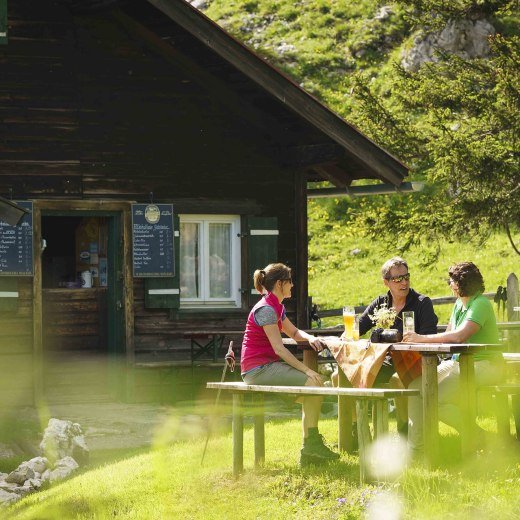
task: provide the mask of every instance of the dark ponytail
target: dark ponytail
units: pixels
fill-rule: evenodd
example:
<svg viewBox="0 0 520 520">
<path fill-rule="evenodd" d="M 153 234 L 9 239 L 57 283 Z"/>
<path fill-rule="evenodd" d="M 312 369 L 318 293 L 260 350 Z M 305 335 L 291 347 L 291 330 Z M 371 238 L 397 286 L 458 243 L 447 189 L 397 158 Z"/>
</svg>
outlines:
<svg viewBox="0 0 520 520">
<path fill-rule="evenodd" d="M 254 272 L 254 288 L 261 294 L 267 291 L 271 293 L 277 281 L 291 280 L 291 269 L 283 263 L 274 263 L 268 265 L 263 269 L 259 269 Z"/>
</svg>

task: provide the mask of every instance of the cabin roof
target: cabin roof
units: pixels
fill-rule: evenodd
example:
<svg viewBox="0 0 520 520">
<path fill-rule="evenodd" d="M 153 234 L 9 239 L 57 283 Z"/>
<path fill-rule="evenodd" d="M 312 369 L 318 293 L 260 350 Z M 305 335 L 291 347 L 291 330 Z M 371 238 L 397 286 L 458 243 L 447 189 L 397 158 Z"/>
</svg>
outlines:
<svg viewBox="0 0 520 520">
<path fill-rule="evenodd" d="M 249 105 L 251 119 L 255 119 L 255 112 L 267 127 L 281 125 L 290 135 L 290 130 L 302 125 L 306 128 L 305 136 L 294 131 L 292 141 L 285 136 L 276 141 L 280 162 L 307 170 L 309 180 L 327 180 L 341 188 L 349 186 L 354 179 L 378 179 L 384 182 L 399 186 L 409 169 L 395 157 L 376 144 L 286 75 L 239 41 L 185 0 L 62 0 L 70 5 L 76 13 L 93 12 L 109 8 L 120 22 L 165 58 L 178 59 L 179 54 L 192 59 L 216 78 L 217 86 L 226 85 L 238 92 L 237 101 L 245 95 L 254 100 Z"/>
</svg>

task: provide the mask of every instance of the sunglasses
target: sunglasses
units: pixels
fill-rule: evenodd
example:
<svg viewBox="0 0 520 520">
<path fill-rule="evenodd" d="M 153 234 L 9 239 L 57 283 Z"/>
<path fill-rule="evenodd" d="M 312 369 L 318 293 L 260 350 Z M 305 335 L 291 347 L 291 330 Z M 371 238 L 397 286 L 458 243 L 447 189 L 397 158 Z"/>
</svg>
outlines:
<svg viewBox="0 0 520 520">
<path fill-rule="evenodd" d="M 386 279 L 395 283 L 400 283 L 403 281 L 409 281 L 410 279 L 410 273 L 408 273 L 403 275 L 394 277 L 389 277 Z"/>
</svg>

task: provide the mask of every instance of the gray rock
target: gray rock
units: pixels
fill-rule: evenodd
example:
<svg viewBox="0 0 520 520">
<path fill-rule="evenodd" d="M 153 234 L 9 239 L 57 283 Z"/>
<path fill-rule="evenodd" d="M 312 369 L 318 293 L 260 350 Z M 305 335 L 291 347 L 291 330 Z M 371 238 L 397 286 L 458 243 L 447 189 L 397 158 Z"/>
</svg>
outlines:
<svg viewBox="0 0 520 520">
<path fill-rule="evenodd" d="M 422 63 L 438 61 L 436 50 L 442 50 L 454 54 L 466 59 L 487 57 L 490 52 L 488 41 L 489 36 L 495 34 L 495 29 L 491 23 L 484 19 L 475 21 L 469 20 L 449 21 L 441 32 L 437 33 L 422 35 L 415 38 L 413 47 L 407 51 L 403 51 L 401 64 L 406 70 L 417 71 Z"/>
<path fill-rule="evenodd" d="M 0 481 L 0 489 L 2 489 L 5 491 L 11 492 L 15 492 L 15 490 L 18 486 L 18 484 L 16 483 L 11 483 L 4 481 Z"/>
<path fill-rule="evenodd" d="M 45 431 L 40 446 L 41 451 L 46 455 L 49 461 L 53 462 L 68 456 L 73 456 L 73 452 L 82 461 L 88 461 L 89 453 L 80 425 L 72 422 L 51 418 Z"/>
<path fill-rule="evenodd" d="M 290 53 L 295 51 L 296 49 L 294 45 L 293 44 L 289 44 L 285 42 L 282 42 L 276 46 L 275 50 L 279 55 L 283 55 L 289 52 Z"/>
<path fill-rule="evenodd" d="M 8 475 L 5 480 L 7 482 L 14 483 L 22 485 L 27 479 L 34 478 L 34 472 L 26 463 L 22 463 L 22 464 Z"/>
<path fill-rule="evenodd" d="M 8 505 L 20 500 L 21 496 L 15 493 L 8 492 L 3 490 L 4 489 L 0 489 L 0 506 L 3 505 Z"/>
<path fill-rule="evenodd" d="M 392 6 L 386 5 L 387 6 L 382 6 L 376 13 L 374 17 L 374 19 L 379 20 L 384 20 L 388 19 L 393 11 L 393 10 Z"/>
<path fill-rule="evenodd" d="M 59 460 L 56 464 L 55 468 L 51 472 L 50 470 L 49 481 L 52 483 L 56 481 L 61 480 L 69 476 L 73 471 L 79 467 L 76 461 L 71 457 L 67 456 Z"/>
<path fill-rule="evenodd" d="M 190 2 L 192 6 L 200 10 L 206 10 L 209 5 L 209 0 L 191 0 Z"/>
<path fill-rule="evenodd" d="M 44 472 L 47 468 L 49 464 L 48 458 L 44 457 L 34 457 L 28 461 L 23 463 L 23 465 L 27 465 L 29 467 L 33 470 L 35 474 L 40 474 Z"/>
<path fill-rule="evenodd" d="M 42 474 L 40 478 L 41 482 L 43 483 L 49 480 L 50 478 L 50 469 L 46 469 Z"/>
<path fill-rule="evenodd" d="M 4 480 L 5 480 L 5 479 L 8 475 L 8 473 L 4 473 L 0 472 L 0 482 Z"/>
<path fill-rule="evenodd" d="M 72 457 L 76 460 L 80 466 L 85 465 L 89 463 L 90 452 L 83 435 L 78 435 L 80 436 L 75 436 L 72 440 Z"/>
</svg>

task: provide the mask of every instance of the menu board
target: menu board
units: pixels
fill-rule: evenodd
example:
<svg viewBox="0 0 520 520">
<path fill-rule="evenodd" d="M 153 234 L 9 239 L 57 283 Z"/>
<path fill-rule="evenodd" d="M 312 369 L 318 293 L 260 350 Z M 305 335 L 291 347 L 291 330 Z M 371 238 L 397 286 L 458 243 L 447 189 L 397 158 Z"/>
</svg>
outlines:
<svg viewBox="0 0 520 520">
<path fill-rule="evenodd" d="M 33 206 L 32 202 L 26 201 L 17 201 L 15 203 L 31 212 L 24 215 L 18 225 L 12 226 L 1 220 L 0 221 L 0 276 L 33 276 L 33 219 L 32 212 Z"/>
<path fill-rule="evenodd" d="M 132 204 L 133 261 L 133 277 L 174 277 L 174 239 L 173 208 L 172 204 Z"/>
</svg>

